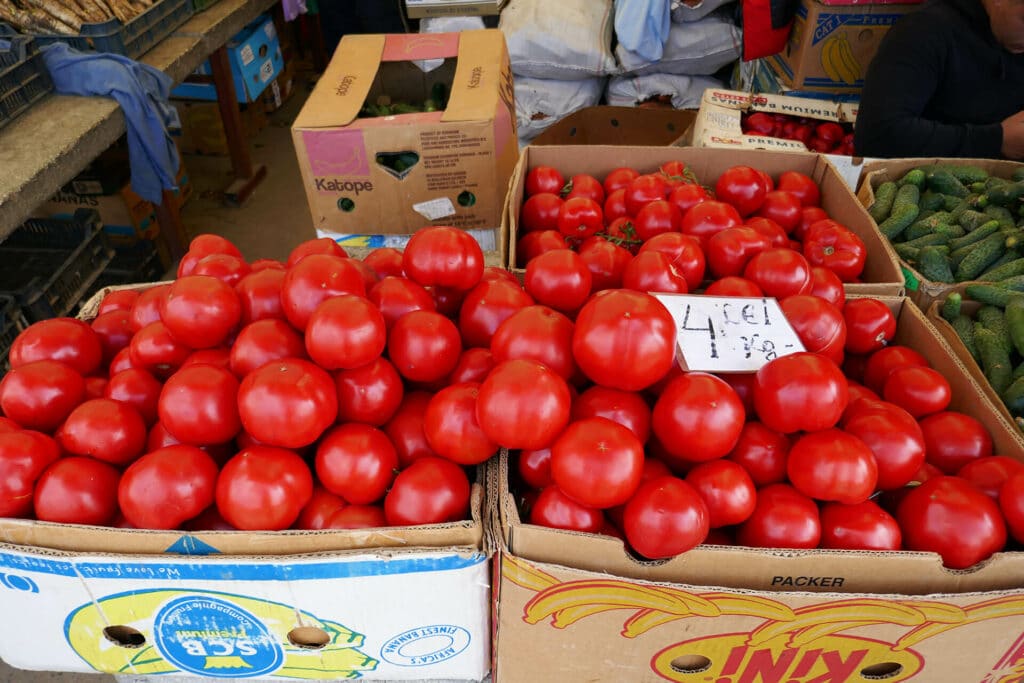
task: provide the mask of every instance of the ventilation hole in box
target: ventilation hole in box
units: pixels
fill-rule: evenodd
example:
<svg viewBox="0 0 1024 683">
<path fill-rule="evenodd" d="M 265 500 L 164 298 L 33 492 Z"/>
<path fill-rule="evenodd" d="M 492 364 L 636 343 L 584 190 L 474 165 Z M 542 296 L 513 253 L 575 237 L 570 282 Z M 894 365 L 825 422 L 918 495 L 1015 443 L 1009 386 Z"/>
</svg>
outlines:
<svg viewBox="0 0 1024 683">
<path fill-rule="evenodd" d="M 712 663 L 710 659 L 701 655 L 683 655 L 672 660 L 669 666 L 676 672 L 687 674 L 700 673 L 706 671 L 710 668 Z"/>
<path fill-rule="evenodd" d="M 676 127 L 674 123 L 670 122 L 667 125 L 667 130 L 670 132 L 674 132 L 676 131 Z"/>
<path fill-rule="evenodd" d="M 420 157 L 418 153 L 413 151 L 403 151 L 399 152 L 385 152 L 377 153 L 375 157 L 375 163 L 391 175 L 399 179 L 403 179 L 407 176 L 411 169 L 419 163 Z"/>
<path fill-rule="evenodd" d="M 103 628 L 103 634 L 108 640 L 118 646 L 126 648 L 141 648 L 146 642 L 146 638 L 141 632 L 131 627 L 122 625 L 116 625 Z"/>
<path fill-rule="evenodd" d="M 337 202 L 337 206 L 341 211 L 346 212 L 350 212 L 354 210 L 355 204 L 353 200 L 347 197 L 341 197 Z"/>
<path fill-rule="evenodd" d="M 619 122 L 617 119 L 613 118 L 610 122 L 612 126 L 613 127 L 617 127 L 619 126 Z"/>
<path fill-rule="evenodd" d="M 297 627 L 288 632 L 287 638 L 290 643 L 298 647 L 308 649 L 323 649 L 330 641 L 330 637 L 328 633 L 319 627 Z"/>
<path fill-rule="evenodd" d="M 268 46 L 264 44 L 260 46 L 258 53 L 261 58 L 265 58 L 267 56 L 268 52 Z"/>
<path fill-rule="evenodd" d="M 882 662 L 884 663 L 875 664 L 862 668 L 859 672 L 863 678 L 869 680 L 882 680 L 894 678 L 902 672 L 902 665 L 895 662 Z"/>
<path fill-rule="evenodd" d="M 576 127 L 572 127 L 569 132 L 569 136 L 574 138 L 577 134 L 577 129 Z"/>
<path fill-rule="evenodd" d="M 476 198 L 474 194 L 467 190 L 462 192 L 458 195 L 457 200 L 458 204 L 463 207 L 470 207 L 474 206 L 476 202 Z"/>
</svg>

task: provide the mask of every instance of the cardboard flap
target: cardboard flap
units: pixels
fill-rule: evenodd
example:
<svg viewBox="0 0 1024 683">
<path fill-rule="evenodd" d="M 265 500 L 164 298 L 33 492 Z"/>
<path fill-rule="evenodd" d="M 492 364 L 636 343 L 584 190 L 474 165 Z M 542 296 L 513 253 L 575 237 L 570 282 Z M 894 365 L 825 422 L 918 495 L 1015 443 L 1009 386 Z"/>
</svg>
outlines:
<svg viewBox="0 0 1024 683">
<path fill-rule="evenodd" d="M 486 29 L 461 33 L 457 66 L 447 107 L 442 118 L 444 122 L 484 120 L 493 118 L 498 102 L 498 95 L 504 69 L 508 59 L 504 36 L 500 30 Z"/>
<path fill-rule="evenodd" d="M 340 42 L 335 55 L 294 123 L 297 128 L 320 128 L 346 125 L 356 119 L 371 88 L 383 54 L 386 36 L 379 35 L 347 35 Z"/>
</svg>

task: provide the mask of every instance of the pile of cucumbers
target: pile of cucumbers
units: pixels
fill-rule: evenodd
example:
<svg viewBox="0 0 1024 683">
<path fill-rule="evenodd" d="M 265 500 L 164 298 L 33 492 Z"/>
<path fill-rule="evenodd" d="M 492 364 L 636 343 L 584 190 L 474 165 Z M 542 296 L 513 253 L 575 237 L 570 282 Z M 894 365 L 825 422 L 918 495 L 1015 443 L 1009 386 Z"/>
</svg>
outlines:
<svg viewBox="0 0 1024 683">
<path fill-rule="evenodd" d="M 1017 169 L 1009 179 L 994 177 L 978 166 L 945 164 L 913 168 L 896 181 L 883 182 L 875 191 L 875 203 L 867 210 L 901 259 L 911 265 L 926 279 L 934 282 L 951 283 L 977 280 L 998 283 L 1024 291 L 1024 168 Z"/>
<path fill-rule="evenodd" d="M 398 101 L 392 101 L 390 97 L 384 96 L 380 97 L 374 102 L 366 101 L 359 114 L 360 118 L 371 118 L 423 112 L 442 111 L 447 108 L 448 92 L 447 86 L 439 81 L 432 86 L 430 96 L 421 102 L 413 103 Z"/>
</svg>

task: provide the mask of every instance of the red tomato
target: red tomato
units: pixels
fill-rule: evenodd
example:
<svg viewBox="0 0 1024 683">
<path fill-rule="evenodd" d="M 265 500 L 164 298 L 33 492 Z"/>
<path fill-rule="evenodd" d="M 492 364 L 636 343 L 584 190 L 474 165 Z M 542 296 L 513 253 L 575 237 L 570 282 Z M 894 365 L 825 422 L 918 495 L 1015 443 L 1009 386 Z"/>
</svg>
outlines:
<svg viewBox="0 0 1024 683">
<path fill-rule="evenodd" d="M 742 226 L 723 230 L 711 236 L 706 242 L 707 263 L 715 279 L 730 276 L 738 276 L 743 273 L 747 263 L 757 254 L 770 248 L 771 244 L 770 240 L 758 231 L 748 227 Z"/>
<path fill-rule="evenodd" d="M 186 521 L 196 516 L 214 502 L 219 467 L 209 455 L 196 447 L 185 445 L 172 445 L 146 454 L 131 464 L 122 474 L 118 488 L 118 502 L 121 513 L 132 526 L 141 529 L 177 529 Z"/>
<path fill-rule="evenodd" d="M 754 512 L 738 529 L 737 544 L 752 547 L 802 548 L 806 549 L 818 547 L 821 536 L 821 525 L 818 508 L 813 500 L 786 484 L 772 484 L 759 490 Z"/>
<path fill-rule="evenodd" d="M 843 226 L 830 220 L 824 220 L 809 227 L 804 237 L 803 254 L 812 266 L 823 266 L 829 268 L 844 282 L 851 282 L 857 280 L 863 272 L 867 255 L 867 249 L 862 239 L 857 235 Z"/>
<path fill-rule="evenodd" d="M 242 450 L 225 464 L 216 482 L 216 502 L 218 510 L 228 523 L 240 530 L 282 530 L 292 526 L 313 495 L 313 477 L 307 464 L 298 454 L 288 449 L 263 446 L 253 446 Z"/>
<path fill-rule="evenodd" d="M 551 475 L 554 482 L 565 495 L 583 506 L 602 509 L 624 504 L 632 497 L 640 483 L 644 459 L 643 444 L 629 428 L 603 417 L 593 417 L 570 423 L 551 445 Z"/>
<path fill-rule="evenodd" d="M 463 302 L 459 314 L 459 329 L 463 343 L 468 347 L 477 347 L 488 348 L 495 332 L 502 323 L 518 311 L 533 304 L 533 299 L 518 282 L 503 280 L 483 281 L 470 291 Z"/>
<path fill-rule="evenodd" d="M 406 393 L 397 411 L 385 425 L 384 430 L 395 446 L 401 468 L 405 468 L 416 459 L 426 456 L 436 456 L 426 438 L 423 426 L 424 416 L 432 395 L 421 390 Z"/>
<path fill-rule="evenodd" d="M 788 247 L 790 244 L 790 238 L 782 228 L 776 223 L 770 219 L 762 217 L 751 217 L 746 219 L 744 226 L 753 229 L 767 238 L 770 242 L 772 247 Z"/>
<path fill-rule="evenodd" d="M 129 312 L 140 294 L 140 290 L 134 289 L 122 289 L 108 292 L 101 301 L 96 313 L 97 317 L 111 311 L 120 310 Z"/>
<path fill-rule="evenodd" d="M 231 349 L 224 347 L 219 347 L 212 349 L 205 349 L 193 351 L 188 357 L 181 367 L 186 367 L 194 365 L 211 365 L 219 367 L 223 369 L 230 370 L 230 361 Z"/>
<path fill-rule="evenodd" d="M 560 193 L 565 185 L 565 181 L 562 175 L 558 170 L 548 166 L 538 166 L 528 171 L 525 182 L 525 194 L 529 196 L 544 192 L 556 194 Z"/>
<path fill-rule="evenodd" d="M 159 377 L 167 377 L 184 364 L 193 350 L 179 341 L 171 333 L 163 322 L 158 321 L 152 323 L 135 333 L 128 347 L 132 366 L 144 368 Z"/>
<path fill-rule="evenodd" d="M 556 230 L 545 230 L 536 232 L 531 232 L 517 236 L 516 245 L 516 264 L 521 268 L 535 257 L 546 251 L 557 249 L 563 249 L 567 247 L 566 237 Z"/>
<path fill-rule="evenodd" d="M 245 430 L 263 444 L 285 448 L 299 448 L 312 444 L 337 417 L 337 396 L 334 381 L 324 370 L 307 361 L 296 359 L 284 359 L 269 363 L 248 374 L 242 381 L 238 391 L 238 411 Z"/>
<path fill-rule="evenodd" d="M 637 239 L 645 241 L 659 234 L 670 232 L 679 232 L 682 220 L 682 215 L 674 205 L 664 200 L 658 200 L 645 204 L 634 216 L 633 223 Z"/>
<path fill-rule="evenodd" d="M 455 368 L 445 381 L 447 385 L 468 382 L 481 383 L 497 363 L 496 362 L 490 349 L 476 348 L 464 349 Z"/>
<path fill-rule="evenodd" d="M 235 245 L 223 237 L 212 234 L 201 234 L 194 238 L 190 243 L 188 251 L 179 264 L 176 276 L 180 278 L 190 275 L 199 261 L 206 256 L 212 254 L 226 254 L 241 258 L 242 254 Z"/>
<path fill-rule="evenodd" d="M 435 453 L 460 465 L 476 465 L 484 462 L 497 452 L 498 444 L 488 438 L 481 428 L 477 418 L 477 405 L 480 383 L 464 383 L 447 386 L 432 397 L 424 415 L 423 430 L 428 443 Z"/>
<path fill-rule="evenodd" d="M 306 358 L 306 347 L 300 334 L 284 320 L 264 319 L 249 324 L 242 329 L 231 349 L 229 359 L 231 371 L 240 378 L 269 362 L 291 357 Z"/>
<path fill-rule="evenodd" d="M 663 292 L 679 294 L 684 294 L 689 291 L 688 284 L 684 276 L 672 263 L 669 257 L 662 253 L 655 251 L 649 251 L 635 255 L 623 272 L 622 288 L 643 292 Z"/>
<path fill-rule="evenodd" d="M 363 281 L 366 292 L 381 279 L 374 270 L 359 259 L 349 257 L 344 259 L 352 265 L 358 270 Z"/>
<path fill-rule="evenodd" d="M 821 524 L 822 530 L 821 547 L 833 549 L 890 551 L 901 550 L 902 536 L 899 526 L 894 518 L 871 500 L 856 504 L 826 503 L 821 510 Z"/>
<path fill-rule="evenodd" d="M 817 266 L 812 266 L 811 271 L 812 282 L 811 295 L 823 298 L 841 311 L 845 309 L 845 289 L 841 280 L 828 268 Z M 848 325 L 844 315 L 844 322 Z"/>
<path fill-rule="evenodd" d="M 50 465 L 38 480 L 34 493 L 33 504 L 36 520 L 73 524 L 84 524 L 106 526 L 112 522 L 118 511 L 118 486 L 121 474 L 113 465 L 87 457 L 64 457 Z"/>
<path fill-rule="evenodd" d="M 715 186 L 715 195 L 718 200 L 730 203 L 737 209 L 741 216 L 747 216 L 754 213 L 761 205 L 768 190 L 759 172 L 748 166 L 734 166 L 723 172 L 719 177 Z"/>
<path fill-rule="evenodd" d="M 272 270 L 285 271 L 286 267 L 284 263 L 276 259 L 262 258 L 254 260 L 250 264 L 250 274 L 264 270 Z M 214 507 L 206 509 L 211 516 L 215 514 L 219 519 L 219 515 Z M 222 520 L 219 520 L 224 526 L 226 531 L 229 525 Z"/>
<path fill-rule="evenodd" d="M 53 439 L 39 432 L 27 431 L 9 431 L 0 433 L 0 496 L 0 517 L 20 517 L 29 515 L 32 511 L 33 491 L 39 478 L 48 467 L 61 456 L 61 449 Z"/>
<path fill-rule="evenodd" d="M 315 254 L 325 254 L 345 258 L 349 254 L 334 239 L 327 237 L 304 241 L 296 246 L 290 253 L 286 262 L 286 267 L 291 268 L 306 257 Z"/>
<path fill-rule="evenodd" d="M 639 176 L 632 181 L 626 189 L 625 198 L 625 203 L 628 215 L 635 216 L 645 204 L 654 201 L 666 199 L 669 192 L 669 186 L 663 175 L 658 174 L 649 174 Z"/>
<path fill-rule="evenodd" d="M 334 427 L 323 436 L 316 450 L 315 469 L 317 477 L 327 490 L 341 497 L 349 504 L 372 504 L 382 499 L 393 480 L 398 466 L 398 458 L 393 445 L 384 432 L 369 425 L 357 423 L 348 423 Z"/>
<path fill-rule="evenodd" d="M 802 352 L 774 359 L 760 368 L 756 375 L 754 387 L 754 402 L 757 413 L 763 423 L 769 428 L 782 433 L 825 430 L 835 426 L 842 415 L 848 400 L 847 382 L 838 366 L 830 360 L 817 354 Z"/>
<path fill-rule="evenodd" d="M 159 419 L 164 428 L 181 443 L 197 446 L 224 443 L 234 438 L 241 428 L 241 423 L 236 398 L 239 393 L 239 381 L 230 371 L 212 366 L 196 365 L 180 370 L 169 378 L 161 391 L 158 407 Z"/>
<path fill-rule="evenodd" d="M 903 532 L 905 547 L 910 550 L 936 552 L 942 557 L 944 566 L 954 569 L 966 569 L 1002 550 L 1007 538 L 1006 526 L 998 505 L 989 497 L 976 489 L 969 483 L 956 477 L 943 476 L 928 480 L 909 491 L 899 504 L 896 517 Z"/>
<path fill-rule="evenodd" d="M 994 500 L 998 501 L 1002 487 L 1009 479 L 1019 473 L 1024 472 L 1024 463 L 1007 456 L 989 456 L 970 461 L 958 471 L 956 476 L 966 480 Z"/>
<path fill-rule="evenodd" d="M 1000 491 L 998 503 L 1007 523 L 1010 533 L 1017 542 L 1024 543 L 1024 475 L 1015 473 L 1003 486 Z"/>
<path fill-rule="evenodd" d="M 126 465 L 141 456 L 146 446 L 147 431 L 145 423 L 139 413 L 130 405 L 116 400 L 100 398 L 86 401 L 75 408 L 58 431 L 57 437 L 62 447 L 68 452 L 75 455 L 90 456 L 117 466 Z"/>
<path fill-rule="evenodd" d="M 633 180 L 640 176 L 639 172 L 632 168 L 622 167 L 613 170 L 606 175 L 602 185 L 607 196 L 619 190 L 625 190 Z"/>
<path fill-rule="evenodd" d="M 683 184 L 673 188 L 668 197 L 668 201 L 671 203 L 684 215 L 693 207 L 702 202 L 710 199 L 704 187 L 697 184 Z"/>
<path fill-rule="evenodd" d="M 85 398 L 85 382 L 81 375 L 63 363 L 50 360 L 41 360 L 22 365 L 9 371 L 0 383 L 0 407 L 5 415 L 27 429 L 35 429 L 49 433 L 59 426 L 72 411 Z"/>
<path fill-rule="evenodd" d="M 900 368 L 914 366 L 927 367 L 928 363 L 924 356 L 906 346 L 895 345 L 883 348 L 873 353 L 869 358 L 865 367 L 864 384 L 880 395 L 884 393 L 884 386 L 892 372 Z M 855 302 L 851 301 L 846 310 Z"/>
<path fill-rule="evenodd" d="M 583 242 L 578 251 L 592 274 L 592 292 L 618 288 L 622 286 L 622 275 L 627 265 L 633 257 L 629 251 L 601 237 L 596 237 Z"/>
<path fill-rule="evenodd" d="M 530 510 L 530 523 L 534 525 L 592 533 L 599 533 L 604 526 L 605 518 L 601 510 L 583 506 L 569 498 L 554 485 L 550 485 L 541 491 Z"/>
<path fill-rule="evenodd" d="M 129 345 L 133 333 L 130 323 L 130 313 L 125 310 L 115 310 L 97 316 L 90 324 L 101 344 L 103 363 L 109 364 L 110 360 L 120 351 Z"/>
<path fill-rule="evenodd" d="M 342 258 L 323 254 L 314 254 L 304 258 L 287 272 L 281 288 L 281 298 L 282 308 L 287 319 L 297 330 L 304 331 L 311 315 L 320 303 L 334 296 L 342 294 L 355 294 L 361 296 L 366 294 L 365 284 L 359 271 L 349 262 Z"/>
<path fill-rule="evenodd" d="M 605 192 L 601 182 L 592 176 L 585 174 L 578 174 L 573 176 L 563 188 L 562 193 L 566 200 L 576 197 L 584 197 L 589 198 L 600 204 L 604 202 L 605 198 Z"/>
<path fill-rule="evenodd" d="M 993 455 L 993 445 L 991 437 L 984 425 L 976 419 L 963 413 L 952 411 L 945 411 L 929 415 L 920 421 L 920 426 L 924 436 L 926 451 L 926 461 L 941 470 L 946 474 L 953 475 L 971 461 Z"/>
<path fill-rule="evenodd" d="M 520 451 L 517 461 L 517 468 L 521 478 L 526 485 L 533 489 L 540 490 L 552 484 L 551 469 L 551 448 L 529 449 Z"/>
<path fill-rule="evenodd" d="M 307 530 L 317 530 L 328 528 L 328 522 L 335 513 L 346 506 L 345 501 L 339 496 L 332 493 L 325 488 L 318 483 L 314 485 L 311 497 L 300 513 L 292 528 Z"/>
<path fill-rule="evenodd" d="M 795 171 L 786 171 L 780 175 L 776 186 L 778 190 L 787 191 L 799 199 L 803 207 L 820 207 L 820 190 L 816 182 L 805 174 Z"/>
<path fill-rule="evenodd" d="M 800 253 L 787 248 L 775 248 L 762 251 L 754 255 L 748 262 L 743 273 L 744 277 L 758 285 L 766 296 L 782 299 L 793 295 L 810 293 L 812 287 L 811 266 Z"/>
<path fill-rule="evenodd" d="M 610 226 L 619 219 L 628 219 L 630 215 L 625 203 L 625 189 L 619 189 L 609 193 L 603 204 L 603 219 L 606 226 Z"/>
<path fill-rule="evenodd" d="M 103 398 L 108 381 L 106 377 L 89 377 L 85 379 L 85 396 L 87 400 L 90 399 Z"/>
<path fill-rule="evenodd" d="M 724 202 L 709 199 L 695 205 L 684 214 L 681 226 L 682 233 L 697 238 L 703 247 L 712 235 L 726 229 L 742 225 L 742 218 L 733 206 Z"/>
<path fill-rule="evenodd" d="M 378 357 L 365 365 L 339 372 L 335 376 L 338 401 L 338 422 L 358 422 L 378 426 L 385 424 L 394 415 L 402 401 L 404 393 L 404 388 L 400 375 L 391 363 L 382 357 Z"/>
<path fill-rule="evenodd" d="M 697 491 L 683 480 L 670 476 L 652 479 L 642 484 L 626 505 L 624 513 L 623 530 L 628 542 L 637 553 L 649 559 L 660 559 L 674 556 L 691 549 L 705 540 L 709 530 L 709 515 L 706 505 Z"/>
<path fill-rule="evenodd" d="M 534 360 L 541 363 L 567 381 L 578 373 L 572 354 L 573 323 L 565 315 L 544 306 L 535 306 L 522 308 L 502 323 L 491 340 L 491 351 L 495 364 L 518 359 Z"/>
<path fill-rule="evenodd" d="M 805 206 L 801 210 L 801 217 L 799 225 L 793 231 L 793 237 L 799 240 L 803 239 L 809 227 L 819 221 L 829 218 L 828 214 L 823 210 L 816 206 Z"/>
<path fill-rule="evenodd" d="M 880 409 L 862 410 L 853 414 L 843 427 L 844 431 L 858 438 L 866 444 L 874 455 L 878 471 L 877 488 L 884 491 L 896 489 L 907 485 L 925 462 L 925 445 L 923 433 L 913 418 L 895 406 Z"/>
<path fill-rule="evenodd" d="M 578 310 L 590 295 L 592 284 L 592 276 L 586 262 L 579 254 L 568 249 L 560 249 L 547 252 L 534 258 L 527 264 L 524 281 L 526 291 L 536 302 L 566 313 Z"/>
<path fill-rule="evenodd" d="M 764 294 L 758 285 L 748 279 L 741 277 L 730 276 L 717 280 L 706 288 L 704 294 L 708 296 L 756 297 L 762 297 Z"/>
<path fill-rule="evenodd" d="M 571 405 L 571 395 L 565 380 L 542 364 L 535 361 L 519 359 L 499 363 L 481 385 L 477 399 L 477 416 L 480 426 L 489 439 L 509 449 L 534 449 L 548 447 L 568 423 Z"/>
<path fill-rule="evenodd" d="M 780 303 L 781 309 L 807 351 L 821 354 L 829 358 L 839 365 L 843 362 L 843 355 L 847 332 L 842 311 L 820 297 L 809 295 L 795 295 L 783 299 Z"/>
<path fill-rule="evenodd" d="M 334 529 L 362 529 L 387 527 L 387 521 L 383 507 L 376 505 L 348 505 L 335 512 L 328 520 L 325 528 Z"/>
<path fill-rule="evenodd" d="M 71 318 L 53 318 L 34 323 L 17 335 L 10 348 L 9 355 L 10 368 L 14 369 L 36 361 L 47 360 L 62 362 L 73 370 L 84 376 L 92 374 L 99 368 L 103 357 L 103 350 L 100 336 L 87 323 Z"/>
<path fill-rule="evenodd" d="M 604 217 L 601 205 L 592 199 L 585 197 L 575 197 L 566 201 L 561 208 L 557 222 L 557 228 L 560 233 L 571 238 L 585 238 L 596 234 L 604 228 Z"/>
<path fill-rule="evenodd" d="M 685 278 L 689 292 L 698 289 L 703 280 L 706 266 L 706 260 L 699 241 L 693 237 L 676 232 L 658 234 L 641 245 L 638 253 L 644 253 L 648 251 L 655 251 L 665 254 L 675 268 Z"/>
<path fill-rule="evenodd" d="M 707 506 L 711 529 L 743 523 L 753 512 L 756 504 L 756 492 L 755 485 L 744 467 L 737 463 L 729 460 L 715 460 L 700 464 L 688 473 L 685 480 L 698 492 Z"/>
<path fill-rule="evenodd" d="M 802 204 L 798 197 L 785 190 L 774 190 L 765 194 L 763 201 L 756 214 L 773 220 L 789 234 L 793 233 L 800 223 L 802 216 Z"/>
<path fill-rule="evenodd" d="M 387 340 L 387 332 L 385 320 L 379 309 L 364 297 L 353 295 L 340 295 L 322 302 L 310 315 L 306 329 L 305 346 L 311 359 L 325 370 L 350 369 L 364 365 L 379 357 L 385 348 Z"/>
<path fill-rule="evenodd" d="M 911 366 L 896 369 L 890 374 L 883 387 L 883 395 L 885 400 L 900 406 L 917 418 L 945 410 L 949 405 L 952 396 L 950 384 L 941 373 L 929 367 Z"/>
<path fill-rule="evenodd" d="M 527 198 L 520 211 L 520 232 L 526 232 L 558 229 L 558 220 L 564 201 L 557 195 L 549 193 L 541 193 Z"/>
<path fill-rule="evenodd" d="M 138 296 L 131 310 L 131 328 L 135 333 L 150 323 L 159 321 L 163 302 L 170 290 L 171 284 L 164 284 L 147 289 Z"/>
<path fill-rule="evenodd" d="M 791 444 L 789 438 L 766 427 L 761 422 L 751 421 L 744 425 L 739 438 L 733 449 L 726 457 L 742 466 L 758 488 L 771 484 L 783 482 L 786 476 L 786 460 Z"/>
<path fill-rule="evenodd" d="M 695 175 L 682 161 L 670 161 L 664 163 L 659 167 L 659 171 L 666 179 L 671 188 L 685 184 L 692 184 L 697 182 Z"/>
<path fill-rule="evenodd" d="M 234 288 L 238 282 L 251 272 L 251 267 L 240 257 L 228 254 L 210 254 L 199 260 L 189 276 L 208 276 L 219 280 L 230 288 Z"/>
<path fill-rule="evenodd" d="M 670 313 L 658 300 L 646 293 L 623 290 L 615 290 L 595 295 L 581 310 L 577 317 L 573 340 L 573 353 L 578 365 L 585 375 L 596 383 L 609 387 L 629 391 L 638 391 L 651 385 L 663 376 L 673 364 L 675 351 L 675 324 Z"/>
<path fill-rule="evenodd" d="M 433 311 L 436 307 L 433 299 L 426 289 L 406 278 L 389 276 L 384 278 L 369 291 L 367 298 L 379 309 L 385 320 L 386 326 L 390 332 L 396 320 L 406 313 L 417 310 Z"/>
<path fill-rule="evenodd" d="M 406 526 L 424 524 L 437 524 L 465 519 L 468 515 L 470 492 L 470 485 L 464 470 L 458 465 L 446 459 L 435 457 L 423 457 L 415 461 L 399 473 L 385 498 L 384 507 L 387 523 L 392 526 Z"/>
<path fill-rule="evenodd" d="M 735 447 L 744 426 L 745 414 L 742 402 L 732 387 L 722 380 L 710 374 L 691 372 L 676 378 L 667 385 L 655 404 L 652 413 L 652 427 L 655 434 L 671 455 L 689 462 L 702 462 L 725 456 Z"/>
<path fill-rule="evenodd" d="M 430 382 L 440 380 L 452 371 L 457 363 L 462 349 L 459 331 L 451 321 L 438 313 L 430 311 L 414 311 L 404 315 L 396 321 L 390 332 L 387 346 L 390 359 L 400 374 L 411 381 Z"/>
<path fill-rule="evenodd" d="M 285 320 L 285 316 L 281 302 L 281 292 L 286 274 L 284 270 L 274 269 L 268 269 L 254 272 L 245 277 L 234 287 L 240 304 L 240 324 L 245 325 L 256 320 L 269 319 L 276 319 Z"/>
<path fill-rule="evenodd" d="M 804 494 L 817 500 L 854 504 L 866 501 L 875 489 L 878 475 L 877 464 L 870 448 L 857 437 L 837 429 L 828 429 L 803 435 L 796 440 L 788 454 L 787 467 L 788 478 L 795 488 Z"/>
<path fill-rule="evenodd" d="M 593 417 L 603 417 L 630 429 L 642 443 L 646 443 L 650 436 L 651 410 L 647 403 L 640 394 L 595 385 L 583 392 L 573 401 L 571 417 L 574 422 Z"/>
<path fill-rule="evenodd" d="M 403 261 L 402 251 L 398 249 L 389 247 L 372 249 L 363 259 L 364 263 L 372 268 L 381 279 L 391 276 L 404 276 Z"/>
</svg>

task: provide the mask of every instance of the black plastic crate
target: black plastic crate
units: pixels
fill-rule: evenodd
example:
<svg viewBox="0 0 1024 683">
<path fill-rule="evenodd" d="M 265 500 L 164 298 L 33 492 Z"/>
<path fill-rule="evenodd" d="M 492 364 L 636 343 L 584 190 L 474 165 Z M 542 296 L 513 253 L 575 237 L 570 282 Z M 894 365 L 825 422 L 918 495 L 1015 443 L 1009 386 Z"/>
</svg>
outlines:
<svg viewBox="0 0 1024 683">
<path fill-rule="evenodd" d="M 8 353 L 15 339 L 19 333 L 28 327 L 29 323 L 15 297 L 8 295 L 0 295 L 0 375 L 8 370 Z"/>
<path fill-rule="evenodd" d="M 0 295 L 13 296 L 30 322 L 69 314 L 79 305 L 102 272 L 113 258 L 113 251 L 109 249 L 104 238 L 99 214 L 95 210 L 81 209 L 70 219 L 30 219 L 0 244 Z"/>
<path fill-rule="evenodd" d="M 155 243 L 150 240 L 141 240 L 135 244 L 127 247 L 115 247 L 115 253 L 111 262 L 103 271 L 97 279 L 86 299 L 103 287 L 159 281 L 163 276 L 165 270 L 161 262 Z"/>
<path fill-rule="evenodd" d="M 34 103 L 52 91 L 53 87 L 51 78 L 35 42 L 30 37 L 14 36 L 8 39 L 11 46 L 5 50 L 0 50 L 0 129 L 28 109 Z"/>
<path fill-rule="evenodd" d="M 116 19 L 96 24 L 84 24 L 78 36 L 50 34 L 33 34 L 39 46 L 62 41 L 77 49 L 120 54 L 134 59 L 140 57 L 191 17 L 193 13 L 192 0 L 162 0 L 126 24 Z M 12 35 L 16 33 L 9 25 L 0 24 L 0 35 Z"/>
<path fill-rule="evenodd" d="M 198 12 L 207 9 L 212 6 L 216 4 L 219 0 L 193 0 L 193 6 L 195 11 Z"/>
</svg>

